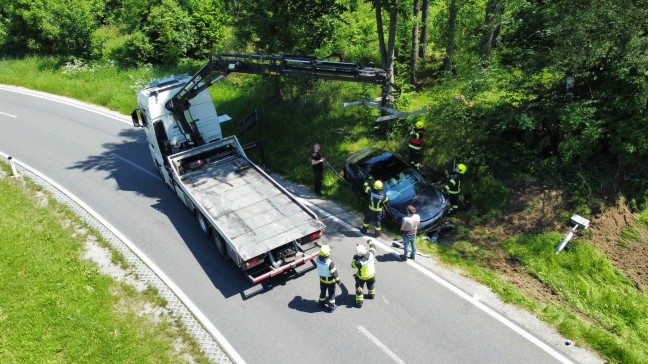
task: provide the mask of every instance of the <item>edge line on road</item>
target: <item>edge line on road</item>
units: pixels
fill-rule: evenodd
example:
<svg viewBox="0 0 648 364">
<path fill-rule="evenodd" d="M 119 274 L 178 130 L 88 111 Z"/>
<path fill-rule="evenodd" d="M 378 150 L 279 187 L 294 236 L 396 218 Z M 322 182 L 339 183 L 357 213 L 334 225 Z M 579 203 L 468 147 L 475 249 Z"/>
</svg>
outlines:
<svg viewBox="0 0 648 364">
<path fill-rule="evenodd" d="M 537 346 L 562 363 L 567 364 L 574 364 L 574 362 L 538 338 L 498 312 L 487 306 L 476 298 L 470 295 L 448 281 L 418 264 L 409 260 L 406 262 L 419 271 L 483 311 L 521 336 Z M 324 210 L 304 198 L 296 197 L 304 203 L 310 206 L 324 218 L 330 218 L 336 221 L 345 227 L 353 229 L 354 227 L 336 216 Z M 391 253 L 392 255 L 399 256 L 398 252 L 372 237 L 367 237 L 373 241 L 385 251 Z"/>
<path fill-rule="evenodd" d="M 405 362 L 394 353 L 385 345 L 373 335 L 365 328 L 361 325 L 360 324 L 357 328 L 368 338 L 385 353 L 392 359 L 397 363 L 401 364 L 405 364 Z"/>
</svg>

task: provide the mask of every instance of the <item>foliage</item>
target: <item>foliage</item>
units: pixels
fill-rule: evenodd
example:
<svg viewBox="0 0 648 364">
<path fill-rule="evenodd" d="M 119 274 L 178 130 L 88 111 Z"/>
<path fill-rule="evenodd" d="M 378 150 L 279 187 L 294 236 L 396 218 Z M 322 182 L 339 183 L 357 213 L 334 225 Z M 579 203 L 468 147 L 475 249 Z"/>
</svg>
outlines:
<svg viewBox="0 0 648 364">
<path fill-rule="evenodd" d="M 96 14 L 102 12 L 100 0 L 85 0 L 75 1 L 73 7 L 70 1 L 54 0 L 20 0 L 14 1 L 2 0 L 0 13 L 2 17 L 1 45 L 4 51 L 9 54 L 22 54 L 30 52 L 45 54 L 71 55 L 81 57 L 90 57 L 95 51 L 93 41 L 93 34 L 97 27 Z"/>
<path fill-rule="evenodd" d="M 330 41 L 336 28 L 344 25 L 341 21 L 341 15 L 346 9 L 339 0 L 311 0 L 306 7 L 301 0 L 288 0 L 279 2 L 272 0 L 243 0 L 237 2 L 234 10 L 237 15 L 233 19 L 235 33 L 242 49 L 251 44 L 256 51 L 263 53 L 277 53 L 286 52 L 296 54 L 312 54 L 324 44 Z"/>
</svg>

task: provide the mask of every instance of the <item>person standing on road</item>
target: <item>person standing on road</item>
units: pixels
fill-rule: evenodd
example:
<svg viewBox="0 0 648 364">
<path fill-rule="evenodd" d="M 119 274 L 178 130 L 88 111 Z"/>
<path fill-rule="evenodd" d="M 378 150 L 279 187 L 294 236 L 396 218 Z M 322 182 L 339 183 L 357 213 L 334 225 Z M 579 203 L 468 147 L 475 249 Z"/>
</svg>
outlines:
<svg viewBox="0 0 648 364">
<path fill-rule="evenodd" d="M 369 248 L 368 252 L 364 245 L 360 244 L 356 245 L 356 253 L 350 265 L 358 271 L 354 274 L 356 285 L 356 307 L 361 308 L 364 300 L 364 286 L 366 283 L 368 290 L 367 298 L 372 300 L 375 296 L 375 256 L 376 252 L 375 245 L 371 240 L 368 240 Z"/>
<path fill-rule="evenodd" d="M 341 282 L 334 262 L 330 257 L 331 248 L 327 245 L 321 245 L 319 256 L 313 261 L 315 261 L 320 279 L 320 288 L 319 305 L 322 309 L 326 309 L 330 312 L 333 312 L 336 308 L 336 283 L 338 286 Z"/>
<path fill-rule="evenodd" d="M 417 121 L 414 128 L 410 131 L 410 139 L 408 144 L 409 156 L 409 160 L 411 165 L 418 170 L 420 169 L 420 158 L 422 153 L 422 149 L 424 130 L 424 121 Z"/>
<path fill-rule="evenodd" d="M 375 222 L 375 236 L 378 237 L 381 233 L 381 220 L 382 220 L 384 204 L 389 200 L 383 189 L 383 183 L 379 180 L 374 181 L 371 176 L 364 184 L 364 191 L 369 194 L 369 205 L 364 214 L 364 220 L 362 228 L 360 229 L 363 234 L 366 234 L 370 223 L 373 219 Z"/>
<path fill-rule="evenodd" d="M 408 216 L 404 217 L 401 225 L 400 230 L 403 236 L 404 254 L 400 256 L 401 260 L 403 261 L 407 260 L 409 249 L 410 243 L 412 248 L 409 258 L 413 260 L 415 259 L 416 251 L 416 241 L 417 229 L 420 223 L 420 216 L 416 213 L 416 209 L 413 205 L 408 205 L 407 208 Z"/>
<path fill-rule="evenodd" d="M 313 152 L 311 156 L 311 161 L 314 173 L 314 192 L 319 195 L 322 194 L 321 190 L 323 174 L 323 165 L 326 159 L 320 155 L 320 145 L 317 143 L 313 145 Z"/>
</svg>

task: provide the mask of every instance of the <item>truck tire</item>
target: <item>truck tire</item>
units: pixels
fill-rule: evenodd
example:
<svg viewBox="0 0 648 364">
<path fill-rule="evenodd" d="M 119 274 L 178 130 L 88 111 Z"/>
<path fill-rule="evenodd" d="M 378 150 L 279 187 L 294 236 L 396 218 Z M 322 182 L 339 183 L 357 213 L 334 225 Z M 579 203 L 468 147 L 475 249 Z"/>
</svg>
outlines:
<svg viewBox="0 0 648 364">
<path fill-rule="evenodd" d="M 218 252 L 224 259 L 226 261 L 230 260 L 230 256 L 228 255 L 227 250 L 224 239 L 222 237 L 217 231 L 213 230 L 212 233 L 212 239 L 216 248 Z"/>
<path fill-rule="evenodd" d="M 204 234 L 209 237 L 212 233 L 212 229 L 205 217 L 204 217 L 200 211 L 196 210 L 196 216 L 200 227 Z"/>
</svg>

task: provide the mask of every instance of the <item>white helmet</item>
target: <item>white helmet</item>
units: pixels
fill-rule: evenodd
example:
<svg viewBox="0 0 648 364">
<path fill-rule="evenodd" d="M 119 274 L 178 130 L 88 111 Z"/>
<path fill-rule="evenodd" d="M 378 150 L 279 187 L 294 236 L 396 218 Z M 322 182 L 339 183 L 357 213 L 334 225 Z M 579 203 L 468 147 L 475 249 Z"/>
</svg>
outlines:
<svg viewBox="0 0 648 364">
<path fill-rule="evenodd" d="M 356 255 L 359 256 L 364 255 L 368 252 L 367 251 L 364 245 L 358 244 L 356 247 Z"/>
</svg>

